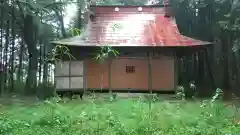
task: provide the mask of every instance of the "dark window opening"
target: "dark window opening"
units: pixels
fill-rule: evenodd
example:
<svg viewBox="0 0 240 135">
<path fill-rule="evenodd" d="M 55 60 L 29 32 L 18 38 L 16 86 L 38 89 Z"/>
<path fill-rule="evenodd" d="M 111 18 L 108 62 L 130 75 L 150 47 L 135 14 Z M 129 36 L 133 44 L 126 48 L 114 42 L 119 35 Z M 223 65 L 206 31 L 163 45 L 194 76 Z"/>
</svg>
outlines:
<svg viewBox="0 0 240 135">
<path fill-rule="evenodd" d="M 134 73 L 135 71 L 135 66 L 126 66 L 126 73 Z"/>
</svg>

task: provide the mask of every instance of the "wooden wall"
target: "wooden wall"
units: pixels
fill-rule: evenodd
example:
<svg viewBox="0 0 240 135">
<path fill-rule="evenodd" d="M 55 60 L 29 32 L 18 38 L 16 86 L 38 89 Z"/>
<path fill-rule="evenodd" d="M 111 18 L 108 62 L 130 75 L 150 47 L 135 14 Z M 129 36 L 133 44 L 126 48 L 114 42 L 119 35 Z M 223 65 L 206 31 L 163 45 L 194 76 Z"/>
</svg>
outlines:
<svg viewBox="0 0 240 135">
<path fill-rule="evenodd" d="M 122 53 L 116 58 L 114 57 L 110 58 L 103 63 L 100 63 L 87 55 L 91 54 L 91 51 L 85 48 L 81 50 L 73 49 L 72 53 L 76 59 L 73 61 L 66 58 L 64 62 L 56 64 L 56 70 L 55 74 L 56 88 L 58 90 L 78 90 L 82 89 L 99 90 L 103 89 L 120 90 L 149 90 L 149 87 L 156 91 L 171 91 L 175 89 L 177 83 L 176 64 L 176 58 L 172 52 L 170 51 L 163 53 L 165 51 L 159 52 L 153 52 L 152 57 L 151 63 L 152 67 L 151 72 L 153 73 L 149 76 L 149 63 L 146 51 L 142 50 L 135 53 L 132 52 L 136 51 L 134 48 L 126 49 L 128 51 L 119 51 Z M 136 68 L 133 74 L 126 73 L 126 66 L 133 66 Z M 149 80 L 153 81 L 150 84 Z M 78 55 L 81 53 L 82 56 Z"/>
<path fill-rule="evenodd" d="M 171 56 L 163 56 L 161 57 L 154 57 L 152 60 L 152 73 L 153 74 L 149 75 L 148 58 L 129 58 L 125 57 L 117 58 L 113 58 L 108 60 L 103 63 L 99 63 L 93 60 L 88 60 L 88 63 L 85 67 L 89 70 L 86 72 L 87 80 L 87 89 L 94 89 L 98 90 L 102 89 L 121 90 L 145 90 L 143 91 L 149 90 L 151 84 L 151 88 L 156 91 L 171 91 L 175 89 L 177 83 L 176 77 L 177 77 L 175 69 L 175 57 Z M 126 73 L 126 66 L 134 66 L 134 73 Z M 148 79 L 151 77 L 152 83 L 151 81 L 150 85 Z"/>
<path fill-rule="evenodd" d="M 84 62 L 83 60 L 81 60 L 76 61 L 65 61 L 56 63 L 55 68 L 55 74 L 56 88 L 57 90 L 66 89 L 83 89 L 84 87 Z"/>
</svg>

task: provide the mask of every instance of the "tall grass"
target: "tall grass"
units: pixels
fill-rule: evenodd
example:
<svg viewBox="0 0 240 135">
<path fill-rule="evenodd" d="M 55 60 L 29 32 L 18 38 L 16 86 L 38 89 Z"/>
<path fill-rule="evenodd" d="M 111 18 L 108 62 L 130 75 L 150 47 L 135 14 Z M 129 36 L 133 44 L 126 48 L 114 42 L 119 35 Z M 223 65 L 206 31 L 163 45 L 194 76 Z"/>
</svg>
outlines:
<svg viewBox="0 0 240 135">
<path fill-rule="evenodd" d="M 150 102 L 148 96 L 130 99 L 121 99 L 118 97 L 110 102 L 109 103 L 109 98 L 100 98 L 92 100 L 85 100 L 83 101 L 77 100 L 62 102 L 63 99 L 55 98 L 33 106 L 14 105 L 10 107 L 8 106 L 1 108 L 0 123 L 0 134 L 7 135 L 15 134 L 22 135 L 34 134 L 67 135 L 159 135 L 163 134 L 174 135 L 221 135 L 232 134 L 232 135 L 240 133 L 240 122 L 238 122 L 239 118 L 236 114 L 236 107 L 232 106 L 227 106 L 216 98 L 215 101 L 211 100 L 202 102 L 196 101 L 177 100 L 171 101 L 161 100 L 161 97 Z M 151 103 L 151 107 L 149 110 L 149 103 Z"/>
</svg>

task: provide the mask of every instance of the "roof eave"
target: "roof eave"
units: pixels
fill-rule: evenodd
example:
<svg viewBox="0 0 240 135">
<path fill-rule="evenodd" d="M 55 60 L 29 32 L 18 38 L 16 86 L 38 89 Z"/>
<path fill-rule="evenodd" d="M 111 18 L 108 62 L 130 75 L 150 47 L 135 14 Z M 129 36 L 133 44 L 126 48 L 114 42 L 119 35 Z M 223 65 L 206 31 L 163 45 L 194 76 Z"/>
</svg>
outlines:
<svg viewBox="0 0 240 135">
<path fill-rule="evenodd" d="M 200 44 L 183 45 L 157 45 L 159 44 L 153 45 L 147 45 L 131 44 L 127 44 L 129 45 L 123 44 L 113 44 L 103 43 L 105 44 L 96 43 L 80 42 L 69 42 L 57 41 L 53 41 L 50 43 L 57 45 L 75 46 L 82 47 L 91 47 L 104 46 L 121 47 L 195 47 L 211 45 L 213 43 L 207 42 L 203 42 Z"/>
<path fill-rule="evenodd" d="M 170 4 L 166 5 L 162 4 L 157 5 L 159 4 L 155 5 L 119 5 L 121 4 L 117 5 L 118 4 L 114 5 L 90 5 L 90 7 L 147 7 L 148 8 L 159 7 L 159 8 L 171 6 Z"/>
</svg>

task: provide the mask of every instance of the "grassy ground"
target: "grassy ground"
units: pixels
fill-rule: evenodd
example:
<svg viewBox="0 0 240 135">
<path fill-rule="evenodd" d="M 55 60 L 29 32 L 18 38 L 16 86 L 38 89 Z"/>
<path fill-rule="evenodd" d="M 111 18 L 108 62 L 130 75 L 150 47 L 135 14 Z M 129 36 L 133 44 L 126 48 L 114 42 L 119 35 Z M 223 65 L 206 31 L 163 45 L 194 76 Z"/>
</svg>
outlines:
<svg viewBox="0 0 240 135">
<path fill-rule="evenodd" d="M 238 114 L 236 107 L 230 105 L 226 106 L 224 102 L 215 102 L 214 104 L 208 103 L 211 101 L 187 101 L 173 100 L 160 97 L 158 100 L 151 103 L 144 98 L 144 96 L 139 97 L 123 98 L 118 96 L 111 102 L 107 96 L 96 99 L 91 99 L 89 98 L 82 101 L 77 99 L 70 101 L 65 99 L 63 100 L 38 101 L 38 102 L 32 99 L 27 99 L 11 98 L 16 100 L 5 99 L 0 100 L 2 104 L 0 106 L 0 134 L 7 135 L 59 135 L 240 135 L 240 122 L 237 120 L 240 119 L 240 114 Z"/>
</svg>

